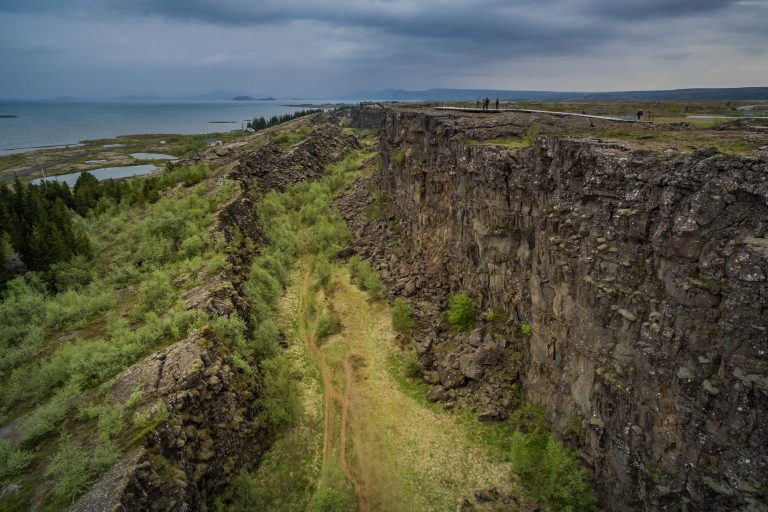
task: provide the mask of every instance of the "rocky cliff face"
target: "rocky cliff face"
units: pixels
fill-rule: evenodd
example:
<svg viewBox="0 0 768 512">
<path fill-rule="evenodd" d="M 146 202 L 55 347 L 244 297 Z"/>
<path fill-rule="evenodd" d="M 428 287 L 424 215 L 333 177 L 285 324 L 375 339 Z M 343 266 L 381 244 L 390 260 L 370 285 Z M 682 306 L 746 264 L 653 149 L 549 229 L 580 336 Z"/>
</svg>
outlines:
<svg viewBox="0 0 768 512">
<path fill-rule="evenodd" d="M 445 290 L 469 292 L 485 309 L 505 312 L 507 340 L 481 330 L 467 337 L 454 336 L 435 326 L 424 330 L 418 349 L 436 386 L 432 398 L 445 400 L 465 394 L 491 407 L 490 417 L 499 415 L 514 402 L 503 384 L 518 381 L 527 400 L 545 407 L 552 426 L 592 466 L 602 506 L 611 510 L 768 510 L 768 489 L 768 164 L 755 159 L 728 157 L 708 150 L 686 155 L 643 152 L 618 143 L 542 136 L 526 149 L 465 143 L 466 139 L 521 133 L 531 122 L 550 124 L 551 119 L 518 115 L 469 119 L 431 111 L 387 110 L 381 136 L 381 172 L 372 186 L 381 188 L 391 207 L 392 229 L 389 256 L 369 242 L 384 227 L 354 214 L 355 203 L 372 201 L 360 195 L 345 205 L 359 249 L 376 262 L 395 292 L 413 296 L 423 308 L 444 308 Z"/>
</svg>

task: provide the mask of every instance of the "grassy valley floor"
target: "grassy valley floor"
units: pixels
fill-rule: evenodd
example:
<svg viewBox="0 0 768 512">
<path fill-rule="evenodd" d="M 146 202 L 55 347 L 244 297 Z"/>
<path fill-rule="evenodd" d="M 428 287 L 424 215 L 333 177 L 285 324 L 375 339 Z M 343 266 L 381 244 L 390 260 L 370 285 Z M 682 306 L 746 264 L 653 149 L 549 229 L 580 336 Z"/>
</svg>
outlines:
<svg viewBox="0 0 768 512">
<path fill-rule="evenodd" d="M 408 378 L 398 360 L 405 355 L 396 343 L 388 304 L 376 301 L 352 284 L 346 268 L 336 267 L 327 293 L 313 284 L 308 264 L 303 264 L 280 304 L 281 323 L 288 331 L 289 352 L 294 373 L 302 383 L 304 406 L 296 425 L 275 444 L 254 476 L 263 493 L 252 502 L 265 510 L 286 511 L 312 510 L 431 511 L 454 510 L 479 489 L 495 489 L 502 495 L 520 496 L 520 490 L 508 463 L 493 457 L 461 416 L 445 412 L 413 397 L 398 382 Z M 336 314 L 340 321 L 340 331 L 324 339 L 318 339 L 318 320 L 327 314 Z M 285 489 L 285 476 L 292 476 L 298 485 Z M 510 504 L 499 502 L 494 506 L 509 509 Z"/>
</svg>

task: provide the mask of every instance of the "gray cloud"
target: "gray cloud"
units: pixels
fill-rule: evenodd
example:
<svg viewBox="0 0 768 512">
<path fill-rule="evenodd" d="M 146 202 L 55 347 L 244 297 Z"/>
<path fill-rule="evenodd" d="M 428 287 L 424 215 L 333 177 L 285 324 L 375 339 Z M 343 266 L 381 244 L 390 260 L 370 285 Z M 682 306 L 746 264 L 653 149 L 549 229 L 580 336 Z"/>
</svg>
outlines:
<svg viewBox="0 0 768 512">
<path fill-rule="evenodd" d="M 761 49 L 768 47 L 768 4 L 755 0 L 480 0 L 473 2 L 454 0 L 313 0 L 68 0 L 4 0 L 0 7 L 0 60 L 0 97 L 27 94 L 34 90 L 68 89 L 60 93 L 97 95 L 102 91 L 170 93 L 183 90 L 225 88 L 276 95 L 284 90 L 289 95 L 335 94 L 363 88 L 453 86 L 558 89 L 606 89 L 624 83 L 626 88 L 768 84 L 768 63 Z M 633 74 L 636 68 L 655 69 L 645 78 Z M 723 70 L 716 77 L 712 71 L 718 63 Z"/>
</svg>

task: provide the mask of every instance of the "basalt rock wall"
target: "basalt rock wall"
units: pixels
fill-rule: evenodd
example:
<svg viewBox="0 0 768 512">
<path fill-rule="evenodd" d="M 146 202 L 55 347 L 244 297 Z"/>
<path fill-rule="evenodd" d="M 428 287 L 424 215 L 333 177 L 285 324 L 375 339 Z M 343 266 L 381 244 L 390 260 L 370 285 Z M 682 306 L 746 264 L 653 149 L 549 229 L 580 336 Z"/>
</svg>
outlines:
<svg viewBox="0 0 768 512">
<path fill-rule="evenodd" d="M 768 451 L 768 165 L 755 159 L 730 157 L 706 151 L 685 155 L 649 153 L 617 143 L 559 137 L 539 137 L 525 149 L 465 143 L 471 130 L 465 118 L 434 111 L 387 109 L 381 136 L 381 173 L 376 179 L 392 209 L 405 249 L 440 275 L 452 292 L 465 291 L 478 300 L 483 309 L 503 310 L 513 324 L 530 327 L 519 377 L 526 399 L 545 408 L 552 428 L 572 445 L 593 469 L 601 505 L 610 510 L 767 510 Z M 422 358 L 434 368 L 439 339 Z M 505 130 L 497 123 L 495 137 Z"/>
</svg>

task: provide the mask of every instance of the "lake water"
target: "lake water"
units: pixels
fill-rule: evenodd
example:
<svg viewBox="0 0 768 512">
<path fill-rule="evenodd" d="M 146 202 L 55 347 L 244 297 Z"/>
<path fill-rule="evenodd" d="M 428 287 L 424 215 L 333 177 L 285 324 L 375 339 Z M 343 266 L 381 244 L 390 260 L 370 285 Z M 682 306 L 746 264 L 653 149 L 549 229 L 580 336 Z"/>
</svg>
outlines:
<svg viewBox="0 0 768 512">
<path fill-rule="evenodd" d="M 17 118 L 0 118 L 0 156 L 29 150 L 33 147 L 43 147 L 73 145 L 85 140 L 115 137 L 119 135 L 146 134 L 200 134 L 229 131 L 241 128 L 241 123 L 259 116 L 270 117 L 274 115 L 290 113 L 307 108 L 285 106 L 286 101 L 263 101 L 243 102 L 239 101 L 109 102 L 4 101 L 0 101 L 0 115 L 15 115 Z M 323 103 L 327 101 L 302 100 L 298 103 Z"/>
<path fill-rule="evenodd" d="M 131 176 L 149 174 L 158 168 L 154 165 L 148 164 L 117 167 L 109 167 L 92 170 L 88 172 L 95 176 L 98 180 L 126 178 Z M 75 173 L 65 174 L 45 178 L 46 180 L 51 181 L 63 182 L 67 183 L 70 187 L 74 186 L 81 173 Z M 42 181 L 42 177 L 31 181 L 32 184 L 38 184 Z"/>
</svg>

